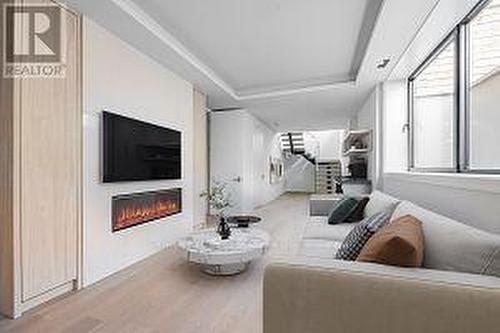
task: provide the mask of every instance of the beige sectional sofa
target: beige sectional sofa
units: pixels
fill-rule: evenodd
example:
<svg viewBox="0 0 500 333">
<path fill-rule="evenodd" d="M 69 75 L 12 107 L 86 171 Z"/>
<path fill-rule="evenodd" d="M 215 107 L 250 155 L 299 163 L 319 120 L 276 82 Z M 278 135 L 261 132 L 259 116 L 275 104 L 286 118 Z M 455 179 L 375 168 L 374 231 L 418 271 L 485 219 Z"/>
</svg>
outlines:
<svg viewBox="0 0 500 333">
<path fill-rule="evenodd" d="M 412 203 L 398 200 L 379 192 L 373 192 L 364 212 L 368 216 L 385 209 L 393 209 L 392 220 L 409 213 L 422 221 L 425 240 L 424 268 L 401 268 L 368 263 L 334 260 L 335 251 L 355 224 L 328 225 L 326 217 L 311 217 L 304 230 L 298 256 L 285 262 L 274 262 L 267 266 L 264 281 L 264 333 L 314 333 L 318 332 L 343 333 L 379 332 L 383 333 L 460 332 L 500 332 L 500 236 L 484 232 L 424 209 Z"/>
</svg>

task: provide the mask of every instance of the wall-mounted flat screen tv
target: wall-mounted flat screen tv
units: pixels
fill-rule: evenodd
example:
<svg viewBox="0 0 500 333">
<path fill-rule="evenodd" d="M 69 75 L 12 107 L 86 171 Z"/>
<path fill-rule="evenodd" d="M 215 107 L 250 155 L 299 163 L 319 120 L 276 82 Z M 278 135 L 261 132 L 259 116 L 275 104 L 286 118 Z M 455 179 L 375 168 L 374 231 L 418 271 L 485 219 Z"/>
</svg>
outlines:
<svg viewBox="0 0 500 333">
<path fill-rule="evenodd" d="M 137 181 L 169 179 L 181 179 L 181 132 L 168 128 L 133 119 L 109 112 L 103 111 L 103 179 L 104 183 L 114 182 Z"/>
</svg>

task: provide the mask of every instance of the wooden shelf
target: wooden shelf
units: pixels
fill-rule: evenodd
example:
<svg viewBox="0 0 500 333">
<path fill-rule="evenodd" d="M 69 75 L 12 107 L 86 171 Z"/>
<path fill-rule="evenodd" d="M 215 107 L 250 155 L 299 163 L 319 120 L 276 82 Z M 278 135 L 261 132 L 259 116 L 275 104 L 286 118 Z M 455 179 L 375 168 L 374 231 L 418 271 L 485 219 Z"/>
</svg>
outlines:
<svg viewBox="0 0 500 333">
<path fill-rule="evenodd" d="M 368 130 L 354 130 L 348 131 L 348 132 L 344 140 L 346 142 L 348 142 L 355 138 L 360 137 L 366 136 L 371 134 L 371 130 L 367 129 Z"/>
<path fill-rule="evenodd" d="M 343 156 L 350 156 L 360 154 L 365 154 L 371 152 L 372 142 L 372 129 L 362 129 L 360 130 L 352 130 L 348 132 L 344 139 L 343 144 Z M 357 140 L 362 141 L 365 148 L 353 148 L 352 143 Z"/>
</svg>

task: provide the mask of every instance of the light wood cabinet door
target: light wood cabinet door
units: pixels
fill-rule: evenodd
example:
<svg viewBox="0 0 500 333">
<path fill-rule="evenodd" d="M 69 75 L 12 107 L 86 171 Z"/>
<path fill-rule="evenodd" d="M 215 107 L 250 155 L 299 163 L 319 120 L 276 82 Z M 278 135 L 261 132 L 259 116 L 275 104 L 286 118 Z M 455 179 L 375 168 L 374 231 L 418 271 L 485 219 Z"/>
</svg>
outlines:
<svg viewBox="0 0 500 333">
<path fill-rule="evenodd" d="M 22 301 L 24 302 L 77 279 L 77 239 L 79 218 L 81 142 L 80 77 L 80 30 L 79 17 L 67 11 L 64 16 L 66 23 L 66 77 L 57 79 L 22 79 L 20 93 L 21 107 L 21 133 L 20 148 L 21 170 L 20 174 L 21 188 L 21 249 Z"/>
</svg>

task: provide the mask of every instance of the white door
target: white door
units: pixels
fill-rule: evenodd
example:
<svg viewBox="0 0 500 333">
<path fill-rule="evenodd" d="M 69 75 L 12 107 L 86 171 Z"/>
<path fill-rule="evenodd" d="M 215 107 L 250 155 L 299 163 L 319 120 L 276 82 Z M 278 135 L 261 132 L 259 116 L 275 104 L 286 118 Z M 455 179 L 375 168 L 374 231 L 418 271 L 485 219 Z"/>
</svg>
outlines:
<svg viewBox="0 0 500 333">
<path fill-rule="evenodd" d="M 244 184 L 245 180 L 244 176 L 245 172 L 244 167 L 244 154 L 249 152 L 245 152 L 245 144 L 244 140 L 245 130 L 245 115 L 244 111 L 233 111 L 229 112 L 210 112 L 210 173 L 211 183 L 218 182 L 226 183 L 226 188 L 230 196 L 233 207 L 227 211 L 230 214 L 239 214 L 245 212 L 245 207 Z"/>
</svg>

